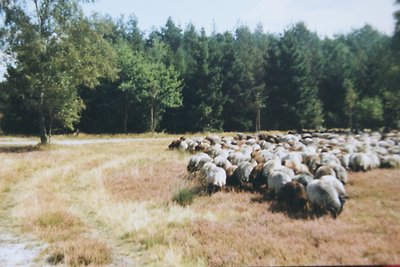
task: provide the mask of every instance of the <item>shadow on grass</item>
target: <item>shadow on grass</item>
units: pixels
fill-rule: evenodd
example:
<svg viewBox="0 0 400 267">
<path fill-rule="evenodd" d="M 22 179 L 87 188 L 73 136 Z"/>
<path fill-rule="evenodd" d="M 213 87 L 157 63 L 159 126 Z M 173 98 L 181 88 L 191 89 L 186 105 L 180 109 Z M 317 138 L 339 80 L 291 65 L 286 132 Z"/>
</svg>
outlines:
<svg viewBox="0 0 400 267">
<path fill-rule="evenodd" d="M 39 151 L 47 151 L 53 149 L 58 146 L 49 144 L 48 145 L 38 144 L 36 145 L 14 145 L 10 146 L 8 145 L 4 146 L 0 146 L 0 153 L 25 153 Z"/>
</svg>

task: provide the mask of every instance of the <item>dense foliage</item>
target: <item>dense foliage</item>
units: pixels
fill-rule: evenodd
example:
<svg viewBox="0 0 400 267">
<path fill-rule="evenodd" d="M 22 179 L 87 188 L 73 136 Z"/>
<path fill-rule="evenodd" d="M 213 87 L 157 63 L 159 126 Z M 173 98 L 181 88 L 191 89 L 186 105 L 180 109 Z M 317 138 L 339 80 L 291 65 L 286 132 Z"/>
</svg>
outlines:
<svg viewBox="0 0 400 267">
<path fill-rule="evenodd" d="M 231 32 L 208 34 L 189 23 L 184 29 L 168 18 L 165 26 L 146 35 L 140 30 L 134 16 L 116 21 L 109 18 L 85 17 L 78 6 L 80 1 L 30 0 L 38 5 L 30 14 L 27 7 L 15 1 L 2 1 L 0 15 L 3 19 L 0 32 L 2 50 L 15 58 L 14 63 L 8 65 L 6 81 L 0 84 L 1 129 L 7 133 L 40 133 L 44 142 L 52 129 L 64 131 L 79 129 L 84 132 L 111 133 L 154 131 L 182 132 L 191 131 L 248 131 L 274 129 L 313 129 L 322 127 L 359 128 L 399 128 L 400 110 L 398 103 L 400 96 L 400 10 L 394 14 L 396 22 L 393 37 L 383 34 L 368 25 L 345 34 L 322 38 L 301 23 L 290 26 L 281 34 L 267 34 L 260 25 L 253 31 L 244 25 Z"/>
</svg>

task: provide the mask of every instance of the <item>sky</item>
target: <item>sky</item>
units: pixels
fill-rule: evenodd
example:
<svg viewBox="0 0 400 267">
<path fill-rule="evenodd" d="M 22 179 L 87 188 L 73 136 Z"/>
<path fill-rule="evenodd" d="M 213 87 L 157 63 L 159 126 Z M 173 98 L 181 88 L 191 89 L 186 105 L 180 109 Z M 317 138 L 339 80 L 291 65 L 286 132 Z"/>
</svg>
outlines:
<svg viewBox="0 0 400 267">
<path fill-rule="evenodd" d="M 108 14 L 117 19 L 122 13 L 126 16 L 133 14 L 137 17 L 140 29 L 148 33 L 154 27 L 158 29 L 165 25 L 168 17 L 172 17 L 174 22 L 184 28 L 188 23 L 192 23 L 199 29 L 203 26 L 209 35 L 214 29 L 218 32 L 232 31 L 239 25 L 247 25 L 253 30 L 259 22 L 263 25 L 264 31 L 272 33 L 282 33 L 284 29 L 297 22 L 304 21 L 310 30 L 315 31 L 321 36 L 333 37 L 336 33 L 347 33 L 368 23 L 380 31 L 389 35 L 393 34 L 394 24 L 393 13 L 399 6 L 394 6 L 394 0 L 234 0 L 152 0 L 98 0 L 93 4 L 86 4 L 84 9 L 88 14 L 94 11 L 103 14 Z"/>
</svg>

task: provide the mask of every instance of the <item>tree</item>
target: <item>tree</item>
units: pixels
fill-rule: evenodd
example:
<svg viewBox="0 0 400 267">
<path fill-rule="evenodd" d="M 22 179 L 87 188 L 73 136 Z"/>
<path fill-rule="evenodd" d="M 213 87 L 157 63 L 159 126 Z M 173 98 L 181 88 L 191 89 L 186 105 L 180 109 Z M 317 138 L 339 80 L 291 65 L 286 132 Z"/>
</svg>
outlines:
<svg viewBox="0 0 400 267">
<path fill-rule="evenodd" d="M 186 124 L 186 130 L 193 131 L 208 131 L 221 130 L 223 122 L 221 116 L 223 103 L 224 99 L 221 90 L 221 70 L 219 65 L 220 59 L 220 54 L 215 42 L 206 36 L 204 29 L 198 34 L 193 25 L 189 25 L 184 34 L 183 46 L 185 50 L 186 70 L 183 76 L 184 83 L 183 92 L 185 108 L 182 111 L 184 115 L 183 120 Z M 187 124 L 188 120 L 192 123 Z"/>
<path fill-rule="evenodd" d="M 319 84 L 319 95 L 324 107 L 324 119 L 325 123 L 328 128 L 336 128 L 349 126 L 346 123 L 346 117 L 347 119 L 349 114 L 345 113 L 346 109 L 345 99 L 346 95 L 348 82 L 352 80 L 352 75 L 353 55 L 350 50 L 341 37 L 334 39 L 334 40 L 327 38 L 322 42 L 322 60 L 321 73 L 322 73 Z M 354 84 L 352 81 L 352 85 L 354 88 Z"/>
<path fill-rule="evenodd" d="M 346 90 L 345 98 L 344 103 L 345 101 L 345 113 L 348 117 L 348 126 L 352 131 L 353 129 L 353 113 L 355 106 L 356 108 L 357 100 L 357 94 L 354 88 L 354 86 L 353 82 L 349 80 L 345 80 L 345 84 L 344 86 Z"/>
<path fill-rule="evenodd" d="M 130 102 L 141 106 L 147 112 L 148 124 L 147 130 L 154 132 L 158 125 L 166 108 L 174 108 L 178 107 L 182 104 L 181 95 L 181 82 L 178 75 L 173 66 L 167 67 L 163 62 L 166 55 L 165 50 L 165 45 L 157 40 L 153 40 L 152 47 L 148 50 L 146 54 L 144 52 L 132 51 L 128 44 L 123 41 L 120 42 L 118 50 L 121 69 L 120 75 L 121 83 L 118 88 L 125 93 L 125 108 L 124 131 L 127 132 L 128 110 Z"/>
<path fill-rule="evenodd" d="M 33 93 L 29 95 L 32 106 L 32 112 L 36 114 L 38 118 L 40 139 L 42 144 L 46 144 L 50 142 L 54 122 L 58 122 L 63 126 L 73 129 L 73 124 L 79 120 L 79 112 L 85 107 L 78 95 L 77 88 L 82 85 L 92 88 L 99 83 L 99 79 L 103 77 L 115 78 L 116 70 L 114 62 L 114 53 L 111 46 L 103 37 L 105 33 L 98 30 L 102 24 L 101 19 L 97 18 L 89 19 L 84 16 L 79 5 L 80 0 L 32 0 L 31 3 L 34 7 L 33 13 L 22 1 L 15 0 L 12 5 L 8 4 L 0 7 L 5 15 L 5 25 L 7 32 L 7 52 L 15 55 L 15 67 L 8 66 L 15 71 L 8 71 L 8 75 L 19 75 L 25 78 L 27 82 L 25 89 Z"/>
<path fill-rule="evenodd" d="M 376 96 L 374 97 L 366 97 L 362 98 L 356 106 L 355 116 L 356 120 L 356 125 L 360 128 L 370 128 L 375 129 L 382 126 L 383 120 L 383 107 L 381 99 Z"/>
<path fill-rule="evenodd" d="M 310 59 L 305 52 L 305 47 L 301 47 L 302 32 L 296 26 L 284 32 L 283 36 L 275 42 L 271 44 L 267 54 L 265 73 L 265 82 L 269 97 L 268 104 L 270 115 L 270 121 L 272 128 L 281 129 L 296 129 L 301 130 L 307 128 L 315 128 L 322 125 L 322 108 L 321 103 L 318 97 L 318 88 L 315 80 L 312 74 L 312 64 Z"/>
</svg>

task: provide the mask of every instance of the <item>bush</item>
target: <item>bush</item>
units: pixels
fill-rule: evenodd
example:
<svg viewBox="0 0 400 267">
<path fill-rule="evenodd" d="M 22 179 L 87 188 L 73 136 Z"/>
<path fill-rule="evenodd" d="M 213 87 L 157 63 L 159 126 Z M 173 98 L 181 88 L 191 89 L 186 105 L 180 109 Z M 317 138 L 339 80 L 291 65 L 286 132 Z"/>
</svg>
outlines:
<svg viewBox="0 0 400 267">
<path fill-rule="evenodd" d="M 186 188 L 182 188 L 184 189 L 181 189 L 173 195 L 172 200 L 172 201 L 177 203 L 181 205 L 182 206 L 186 206 L 192 204 L 194 200 L 194 193 L 190 190 Z"/>
</svg>

